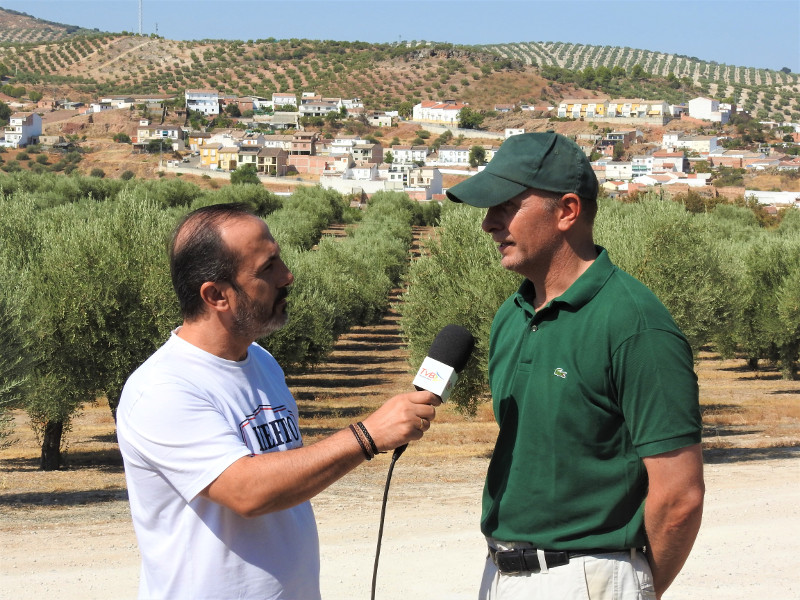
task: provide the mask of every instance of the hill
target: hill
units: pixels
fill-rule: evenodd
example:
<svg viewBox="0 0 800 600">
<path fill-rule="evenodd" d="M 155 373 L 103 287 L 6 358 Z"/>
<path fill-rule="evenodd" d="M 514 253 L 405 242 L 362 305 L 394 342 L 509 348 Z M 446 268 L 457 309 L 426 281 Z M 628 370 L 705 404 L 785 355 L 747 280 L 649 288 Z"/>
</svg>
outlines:
<svg viewBox="0 0 800 600">
<path fill-rule="evenodd" d="M 479 109 L 492 110 L 495 104 L 524 103 L 555 103 L 568 96 L 642 97 L 680 103 L 699 95 L 731 100 L 764 118 L 800 116 L 800 78 L 798 74 L 717 64 L 699 59 L 628 48 L 543 42 L 481 46 L 458 46 L 425 42 L 401 42 L 389 44 L 291 39 L 174 41 L 152 36 L 92 32 L 36 19 L 23 14 L 0 9 L 0 27 L 7 42 L 0 47 L 0 68 L 16 75 L 13 83 L 52 97 L 87 101 L 115 94 L 179 94 L 188 88 L 213 88 L 227 94 L 269 96 L 275 91 L 298 93 L 311 90 L 328 97 L 360 97 L 368 109 L 395 109 L 403 102 L 451 98 L 462 100 Z M 638 64 L 638 76 L 630 76 Z M 617 66 L 616 78 L 609 74 Z"/>
<path fill-rule="evenodd" d="M 22 12 L 0 8 L 0 43 L 38 43 L 55 41 L 78 35 L 83 35 L 98 31 L 83 28 L 78 26 L 61 24 L 37 18 Z"/>
</svg>

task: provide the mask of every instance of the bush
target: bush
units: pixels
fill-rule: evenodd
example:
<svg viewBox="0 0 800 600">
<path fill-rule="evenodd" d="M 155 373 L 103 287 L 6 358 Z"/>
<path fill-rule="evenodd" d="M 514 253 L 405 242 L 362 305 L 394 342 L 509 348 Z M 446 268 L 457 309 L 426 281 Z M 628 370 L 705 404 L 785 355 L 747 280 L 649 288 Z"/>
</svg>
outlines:
<svg viewBox="0 0 800 600">
<path fill-rule="evenodd" d="M 105 173 L 103 169 L 95 167 L 91 169 L 90 174 L 91 177 L 99 178 L 103 178 L 105 177 Z"/>
<path fill-rule="evenodd" d="M 261 182 L 256 171 L 256 167 L 252 164 L 245 164 L 234 170 L 230 175 L 230 180 L 232 185 L 244 185 L 246 184 L 261 185 Z"/>
<path fill-rule="evenodd" d="M 120 175 L 120 179 L 125 180 L 123 181 L 128 181 L 135 178 L 135 174 L 134 172 L 130 170 L 126 170 Z"/>
</svg>

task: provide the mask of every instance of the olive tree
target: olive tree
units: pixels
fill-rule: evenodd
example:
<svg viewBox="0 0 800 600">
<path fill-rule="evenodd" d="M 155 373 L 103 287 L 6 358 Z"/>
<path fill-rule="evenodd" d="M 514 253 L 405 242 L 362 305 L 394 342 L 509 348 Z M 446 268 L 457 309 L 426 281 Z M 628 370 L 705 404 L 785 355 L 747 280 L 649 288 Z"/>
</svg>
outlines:
<svg viewBox="0 0 800 600">
<path fill-rule="evenodd" d="M 177 325 L 177 309 L 170 286 L 166 260 L 165 243 L 175 217 L 150 203 L 133 199 L 123 194 L 112 202 L 94 202 L 90 200 L 28 215 L 37 223 L 36 232 L 40 245 L 20 275 L 20 304 L 28 319 L 31 350 L 36 366 L 25 402 L 25 407 L 42 442 L 41 468 L 48 470 L 60 468 L 62 435 L 74 415 L 84 403 L 106 396 L 113 412 L 116 407 L 125 379 L 163 341 L 171 326 Z"/>
<path fill-rule="evenodd" d="M 495 313 L 503 301 L 516 290 L 522 280 L 519 276 L 502 268 L 499 255 L 490 237 L 481 230 L 480 224 L 485 212 L 468 206 L 447 204 L 443 209 L 439 225 L 434 236 L 425 241 L 423 254 L 410 264 L 408 278 L 408 285 L 402 297 L 404 302 L 398 306 L 401 313 L 401 328 L 408 345 L 412 366 L 418 366 L 425 356 L 436 334 L 447 324 L 463 325 L 477 339 L 472 357 L 463 371 L 450 399 L 458 409 L 468 414 L 474 414 L 479 402 L 488 397 L 488 351 L 490 327 Z"/>
</svg>

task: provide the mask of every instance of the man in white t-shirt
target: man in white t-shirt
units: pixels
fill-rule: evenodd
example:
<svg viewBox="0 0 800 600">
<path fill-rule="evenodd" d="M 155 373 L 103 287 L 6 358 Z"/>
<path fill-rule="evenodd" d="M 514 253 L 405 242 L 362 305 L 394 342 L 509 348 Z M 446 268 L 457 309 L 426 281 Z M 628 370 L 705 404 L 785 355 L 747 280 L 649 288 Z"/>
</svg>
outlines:
<svg viewBox="0 0 800 600">
<path fill-rule="evenodd" d="M 288 288 L 294 281 L 266 224 L 241 204 L 207 206 L 185 216 L 174 232 L 170 249 L 172 279 L 180 304 L 184 324 L 131 376 L 125 386 L 117 413 L 117 431 L 124 462 L 133 520 L 142 558 L 139 599 L 276 599 L 313 600 L 319 598 L 319 551 L 316 524 L 309 500 L 365 460 L 419 438 L 429 427 L 440 399 L 426 391 L 396 395 L 365 420 L 306 447 L 299 432 L 297 407 L 275 358 L 254 342 L 285 325 Z"/>
</svg>

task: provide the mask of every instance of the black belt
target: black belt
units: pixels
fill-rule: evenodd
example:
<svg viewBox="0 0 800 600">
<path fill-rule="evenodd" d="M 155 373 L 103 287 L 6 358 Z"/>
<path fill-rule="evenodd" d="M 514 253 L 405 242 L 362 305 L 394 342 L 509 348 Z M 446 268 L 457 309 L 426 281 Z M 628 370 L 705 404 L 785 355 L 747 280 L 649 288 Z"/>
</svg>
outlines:
<svg viewBox="0 0 800 600">
<path fill-rule="evenodd" d="M 489 552 L 490 556 L 500 572 L 506 574 L 511 574 L 527 572 L 538 573 L 541 569 L 537 549 L 531 548 L 504 550 L 497 550 L 489 546 Z M 570 559 L 582 556 L 620 552 L 625 550 L 593 549 L 591 550 L 569 551 L 543 551 L 546 564 L 548 568 L 566 565 L 570 562 Z"/>
</svg>

